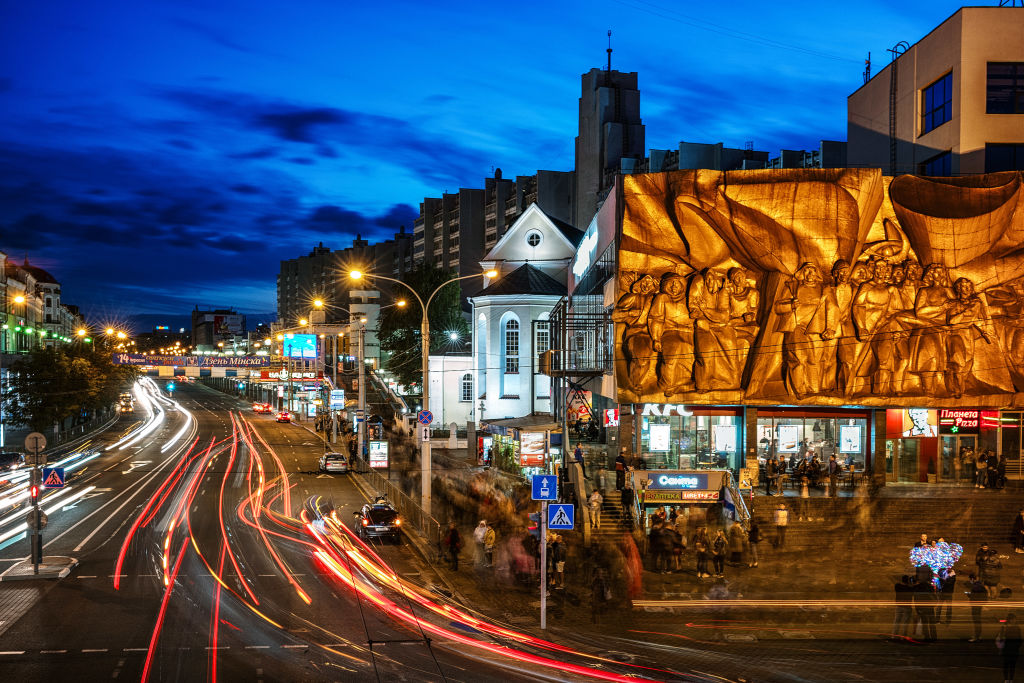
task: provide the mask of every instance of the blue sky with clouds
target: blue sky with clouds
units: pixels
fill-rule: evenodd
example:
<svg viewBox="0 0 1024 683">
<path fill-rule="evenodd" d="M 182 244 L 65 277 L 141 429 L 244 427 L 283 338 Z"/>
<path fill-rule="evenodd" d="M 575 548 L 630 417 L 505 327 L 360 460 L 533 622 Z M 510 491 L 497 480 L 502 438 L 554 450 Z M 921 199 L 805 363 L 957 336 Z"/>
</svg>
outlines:
<svg viewBox="0 0 1024 683">
<path fill-rule="evenodd" d="M 960 7 L 950 2 L 775 3 L 742 2 L 701 4 L 612 0 L 504 3 L 392 1 L 362 3 L 310 0 L 299 2 L 52 0 L 38 4 L 2 0 L 0 31 L 0 251 L 50 270 L 64 284 L 64 298 L 95 319 L 146 313 L 185 314 L 195 306 L 232 306 L 244 312 L 273 312 L 278 261 L 307 254 L 319 241 L 332 248 L 347 247 L 356 233 L 379 240 L 413 223 L 421 198 L 481 184 L 496 166 L 507 176 L 571 169 L 581 74 L 605 63 L 606 31 L 612 29 L 613 69 L 638 72 L 647 148 L 673 148 L 682 140 L 741 146 L 749 139 L 757 149 L 814 148 L 820 139 L 846 139 L 845 97 L 860 85 L 864 59 L 870 50 L 877 73 L 889 60 L 886 49 L 901 40 L 913 43 Z"/>
</svg>

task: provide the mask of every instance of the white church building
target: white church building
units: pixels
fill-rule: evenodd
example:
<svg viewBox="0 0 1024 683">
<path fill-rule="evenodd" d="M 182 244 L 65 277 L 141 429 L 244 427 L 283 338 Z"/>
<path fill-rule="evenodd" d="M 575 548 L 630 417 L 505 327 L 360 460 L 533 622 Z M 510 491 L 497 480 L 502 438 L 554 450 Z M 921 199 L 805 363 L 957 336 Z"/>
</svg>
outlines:
<svg viewBox="0 0 1024 683">
<path fill-rule="evenodd" d="M 496 269 L 500 272 L 478 295 L 471 297 L 473 334 L 473 355 L 472 362 L 477 422 L 551 412 L 551 382 L 548 376 L 540 374 L 539 358 L 550 346 L 549 313 L 567 292 L 567 268 L 583 236 L 581 232 L 569 224 L 548 215 L 534 203 L 516 221 L 480 262 L 484 270 Z"/>
</svg>

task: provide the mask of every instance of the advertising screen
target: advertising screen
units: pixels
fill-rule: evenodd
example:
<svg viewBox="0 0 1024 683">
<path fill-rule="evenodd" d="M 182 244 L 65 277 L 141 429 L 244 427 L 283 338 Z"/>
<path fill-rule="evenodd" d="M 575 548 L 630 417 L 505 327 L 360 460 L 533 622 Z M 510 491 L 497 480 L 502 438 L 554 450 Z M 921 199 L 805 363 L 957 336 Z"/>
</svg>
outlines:
<svg viewBox="0 0 1024 683">
<path fill-rule="evenodd" d="M 671 425 L 663 424 L 652 424 L 649 429 L 650 433 L 649 449 L 653 452 L 666 452 L 670 450 L 670 437 Z"/>
<path fill-rule="evenodd" d="M 859 453 L 862 451 L 861 440 L 861 427 L 857 425 L 840 425 L 840 453 Z"/>
<path fill-rule="evenodd" d="M 546 436 L 544 432 L 522 432 L 520 435 L 520 459 L 522 467 L 538 467 L 544 465 L 544 461 L 546 441 Z"/>
<path fill-rule="evenodd" d="M 281 342 L 283 355 L 292 358 L 315 359 L 318 357 L 317 352 L 317 339 L 316 335 L 306 334 L 295 334 L 289 333 L 284 335 L 285 339 Z"/>
<path fill-rule="evenodd" d="M 779 442 L 778 452 L 796 452 L 799 447 L 801 439 L 800 437 L 801 429 L 801 425 L 777 425 Z"/>
<path fill-rule="evenodd" d="M 368 444 L 369 464 L 371 468 L 388 468 L 388 441 L 369 440 Z"/>
</svg>

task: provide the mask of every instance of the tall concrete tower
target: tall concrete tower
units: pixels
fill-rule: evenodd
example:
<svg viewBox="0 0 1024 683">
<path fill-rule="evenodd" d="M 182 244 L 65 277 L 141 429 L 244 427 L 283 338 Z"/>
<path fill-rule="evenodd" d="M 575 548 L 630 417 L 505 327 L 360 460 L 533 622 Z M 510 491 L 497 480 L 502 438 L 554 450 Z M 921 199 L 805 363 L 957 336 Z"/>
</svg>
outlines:
<svg viewBox="0 0 1024 683">
<path fill-rule="evenodd" d="M 579 101 L 579 130 L 575 142 L 575 177 L 576 181 L 574 225 L 584 231 L 614 179 L 614 173 L 620 169 L 622 158 L 641 160 L 645 157 L 645 129 L 640 116 L 640 96 L 636 72 L 624 73 L 610 69 L 610 53 L 608 68 L 604 70 L 595 68 L 582 76 L 582 92 Z"/>
</svg>

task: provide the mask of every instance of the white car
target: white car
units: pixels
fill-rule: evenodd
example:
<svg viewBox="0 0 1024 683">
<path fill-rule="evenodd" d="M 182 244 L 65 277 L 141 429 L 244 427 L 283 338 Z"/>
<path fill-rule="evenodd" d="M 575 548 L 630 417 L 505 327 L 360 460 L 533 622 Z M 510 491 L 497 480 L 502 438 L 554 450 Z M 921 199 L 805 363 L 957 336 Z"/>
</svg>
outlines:
<svg viewBox="0 0 1024 683">
<path fill-rule="evenodd" d="M 333 472 L 342 473 L 349 473 L 349 468 L 348 457 L 340 453 L 325 453 L 319 460 L 319 471 L 329 473 Z"/>
</svg>

